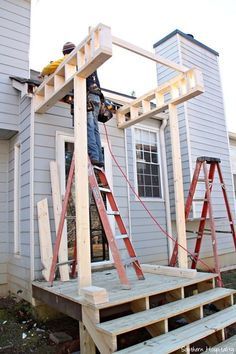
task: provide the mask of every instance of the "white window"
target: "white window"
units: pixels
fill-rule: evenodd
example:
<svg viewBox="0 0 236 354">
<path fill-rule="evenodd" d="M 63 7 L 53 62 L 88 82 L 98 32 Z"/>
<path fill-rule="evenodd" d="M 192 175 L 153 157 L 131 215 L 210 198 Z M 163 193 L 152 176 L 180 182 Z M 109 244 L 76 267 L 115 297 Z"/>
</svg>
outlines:
<svg viewBox="0 0 236 354">
<path fill-rule="evenodd" d="M 21 254 L 20 253 L 20 185 L 21 165 L 21 147 L 19 143 L 16 143 L 14 147 L 14 253 L 17 255 Z"/>
<path fill-rule="evenodd" d="M 158 135 L 157 131 L 140 128 L 134 128 L 135 146 L 136 167 L 137 179 L 137 188 L 139 196 L 145 198 L 161 198 L 161 183 L 160 160 L 160 153 Z"/>
</svg>

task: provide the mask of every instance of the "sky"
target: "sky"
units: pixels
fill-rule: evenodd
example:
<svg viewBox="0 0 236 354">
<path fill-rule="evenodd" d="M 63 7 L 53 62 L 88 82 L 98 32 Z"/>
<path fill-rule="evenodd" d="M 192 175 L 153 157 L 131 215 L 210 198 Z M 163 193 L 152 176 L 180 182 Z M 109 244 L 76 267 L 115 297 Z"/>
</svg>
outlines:
<svg viewBox="0 0 236 354">
<path fill-rule="evenodd" d="M 144 1 L 138 0 L 38 0 L 32 0 L 31 33 L 30 67 L 39 71 L 52 60 L 62 57 L 61 48 L 65 42 L 72 41 L 77 45 L 87 36 L 89 26 L 93 27 L 100 23 L 110 26 L 113 35 L 152 52 L 154 43 L 161 39 L 174 30 L 178 29 L 185 33 L 192 33 L 195 39 L 205 44 L 219 53 L 219 62 L 224 101 L 224 105 L 228 130 L 236 133 L 236 112 L 234 108 L 236 97 L 235 83 L 236 79 L 236 0 L 148 0 Z M 128 54 L 123 49 L 115 48 L 112 56 L 98 71 L 101 87 L 127 94 L 134 92 L 137 97 L 157 86 L 156 77 L 156 65 L 150 61 L 133 54 Z"/>
</svg>

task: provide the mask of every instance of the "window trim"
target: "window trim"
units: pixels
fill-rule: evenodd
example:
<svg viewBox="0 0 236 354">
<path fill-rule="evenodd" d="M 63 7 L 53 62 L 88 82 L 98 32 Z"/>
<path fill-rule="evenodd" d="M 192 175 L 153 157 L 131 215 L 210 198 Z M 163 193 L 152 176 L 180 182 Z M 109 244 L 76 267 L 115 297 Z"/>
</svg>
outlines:
<svg viewBox="0 0 236 354">
<path fill-rule="evenodd" d="M 133 159 L 134 179 L 134 185 L 136 193 L 138 194 L 138 189 L 137 168 L 136 152 L 135 137 L 135 129 L 139 129 L 155 133 L 157 137 L 158 156 L 158 160 L 160 169 L 160 184 L 161 182 L 160 189 L 161 197 L 141 197 L 140 195 L 140 199 L 147 202 L 154 202 L 152 201 L 159 202 L 163 202 L 164 200 L 163 191 L 163 187 L 162 166 L 162 160 L 160 144 L 160 131 L 159 127 L 154 128 L 154 127 L 147 125 L 141 124 L 137 124 L 131 128 L 132 136 L 132 141 Z M 135 201 L 139 200 L 135 194 Z"/>
</svg>

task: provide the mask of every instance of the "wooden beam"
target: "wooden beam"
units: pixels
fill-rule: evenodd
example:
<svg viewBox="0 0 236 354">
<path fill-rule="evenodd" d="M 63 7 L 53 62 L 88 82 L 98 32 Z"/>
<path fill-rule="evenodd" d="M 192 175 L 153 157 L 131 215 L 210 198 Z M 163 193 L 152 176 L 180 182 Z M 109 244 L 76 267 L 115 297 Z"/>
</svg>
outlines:
<svg viewBox="0 0 236 354">
<path fill-rule="evenodd" d="M 96 347 L 89 333 L 83 323 L 80 320 L 79 324 L 80 334 L 80 353 L 83 354 L 96 354 Z"/>
<path fill-rule="evenodd" d="M 60 219 L 62 211 L 62 200 L 60 188 L 60 181 L 59 177 L 58 168 L 56 161 L 51 161 L 50 164 L 51 185 L 52 191 L 53 209 L 54 213 L 55 227 L 56 235 L 58 230 Z M 67 236 L 66 232 L 65 227 L 63 229 L 58 256 L 59 263 L 66 262 L 68 261 L 68 253 Z M 69 279 L 69 269 L 67 264 L 63 264 L 65 265 L 60 265 L 59 268 L 60 276 L 62 281 L 68 281 Z"/>
<path fill-rule="evenodd" d="M 38 216 L 39 234 L 39 240 L 41 257 L 41 261 L 44 269 L 42 271 L 43 277 L 44 275 L 45 280 L 49 281 L 50 270 L 52 261 L 52 245 L 51 236 L 50 225 L 47 199 L 43 199 L 37 203 Z"/>
<path fill-rule="evenodd" d="M 158 265 L 142 264 L 142 270 L 147 273 L 159 274 L 164 275 L 177 277 L 194 278 L 196 277 L 197 273 L 196 269 L 185 269 L 171 267 Z"/>
<path fill-rule="evenodd" d="M 86 300 L 94 305 L 101 304 L 109 301 L 109 299 L 107 291 L 105 288 L 103 288 L 95 286 L 88 286 L 90 287 L 81 288 L 80 294 L 84 296 L 85 300 Z"/>
<path fill-rule="evenodd" d="M 148 118 L 154 118 L 158 114 L 157 119 L 161 119 L 160 114 L 168 109 L 169 104 L 173 104 L 176 105 L 184 102 L 204 92 L 204 87 L 202 73 L 197 69 L 191 69 L 177 76 L 165 83 L 134 100 L 130 103 L 125 105 L 117 110 L 117 127 L 123 129 L 138 123 Z"/>
<path fill-rule="evenodd" d="M 108 59 L 112 56 L 112 43 L 110 27 L 100 24 L 91 31 L 91 32 L 63 61 L 54 73 L 50 75 L 47 79 L 45 79 L 35 92 L 36 101 L 35 112 L 40 113 L 44 113 L 68 93 L 73 87 L 73 78 L 78 75 L 83 78 L 87 78 L 91 74 Z"/>
<path fill-rule="evenodd" d="M 177 238 L 178 242 L 182 247 L 178 246 L 178 263 L 180 268 L 188 268 L 188 262 L 187 253 L 185 249 L 187 249 L 186 233 L 185 212 L 184 194 L 183 187 L 183 180 L 182 169 L 181 154 L 179 133 L 179 129 L 177 111 L 177 106 L 173 104 L 169 104 L 169 121 L 171 141 L 172 153 L 172 161 L 174 182 L 175 202 L 176 222 Z"/>
<path fill-rule="evenodd" d="M 163 64 L 164 65 L 174 70 L 181 72 L 185 72 L 189 69 L 188 68 L 182 65 L 176 63 L 170 60 L 164 58 L 158 55 L 152 53 L 128 42 L 113 36 L 112 37 L 112 42 L 113 44 L 122 48 L 130 51 L 148 59 L 157 63 Z"/>
<path fill-rule="evenodd" d="M 92 281 L 91 278 L 91 264 L 90 241 L 89 212 L 89 198 L 88 194 L 89 190 L 88 183 L 88 163 L 87 140 L 87 119 L 86 96 L 86 79 L 76 76 L 75 75 L 74 82 L 74 124 L 75 144 L 74 148 L 75 154 L 75 195 L 76 217 L 76 235 L 77 253 L 78 275 L 78 292 L 81 288 L 90 286 Z"/>
</svg>

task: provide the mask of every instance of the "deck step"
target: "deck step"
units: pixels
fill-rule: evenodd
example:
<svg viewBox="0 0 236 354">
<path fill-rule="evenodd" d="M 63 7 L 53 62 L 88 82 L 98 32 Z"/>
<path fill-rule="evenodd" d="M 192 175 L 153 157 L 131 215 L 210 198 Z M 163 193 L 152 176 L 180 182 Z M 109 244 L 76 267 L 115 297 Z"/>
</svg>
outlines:
<svg viewBox="0 0 236 354">
<path fill-rule="evenodd" d="M 145 327 L 154 323 L 170 318 L 199 307 L 203 305 L 208 304 L 223 298 L 228 297 L 235 293 L 236 290 L 221 288 L 215 288 L 196 295 L 195 295 L 179 300 L 148 310 L 129 315 L 124 317 L 97 324 L 96 329 L 106 334 L 111 336 L 115 336 L 140 328 Z"/>
<path fill-rule="evenodd" d="M 218 331 L 236 322 L 236 305 L 233 306 L 197 321 L 167 333 L 133 346 L 116 352 L 122 354 L 128 354 L 132 353 L 139 354 L 155 354 L 159 353 L 164 354 L 183 348 Z"/>
<path fill-rule="evenodd" d="M 235 335 L 230 338 L 222 342 L 211 348 L 211 352 L 214 353 L 235 353 L 236 351 L 236 335 Z M 204 353 L 209 353 L 209 350 L 206 352 Z"/>
</svg>

